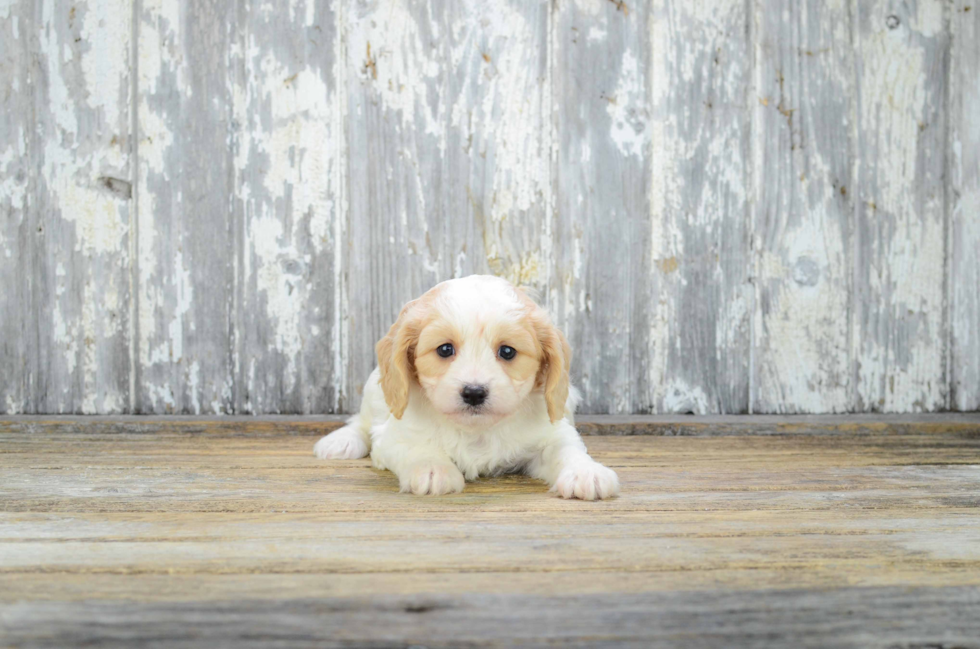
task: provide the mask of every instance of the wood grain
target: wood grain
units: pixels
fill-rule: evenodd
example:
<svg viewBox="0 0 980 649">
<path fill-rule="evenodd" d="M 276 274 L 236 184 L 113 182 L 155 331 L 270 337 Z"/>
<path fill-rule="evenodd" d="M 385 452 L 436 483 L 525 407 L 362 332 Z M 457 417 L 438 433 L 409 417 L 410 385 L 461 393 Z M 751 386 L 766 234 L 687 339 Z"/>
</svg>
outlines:
<svg viewBox="0 0 980 649">
<path fill-rule="evenodd" d="M 980 8 L 975 3 L 960 1 L 951 6 L 952 43 L 949 97 L 950 142 L 950 184 L 947 196 L 951 217 L 948 275 L 945 279 L 950 300 L 951 347 L 950 351 L 950 408 L 956 410 L 980 410 L 980 325 L 980 230 L 980 113 L 976 108 L 980 103 Z"/>
<path fill-rule="evenodd" d="M 750 97 L 759 138 L 754 145 L 753 234 L 756 269 L 757 304 L 754 327 L 752 412 L 846 412 L 852 409 L 852 385 L 850 349 L 850 240 L 855 150 L 851 125 L 855 119 L 855 84 L 849 8 L 845 4 L 821 1 L 786 4 L 778 2 L 757 4 L 756 67 L 758 97 Z"/>
<path fill-rule="evenodd" d="M 23 342 L 38 358 L 27 410 L 36 412 L 117 413 L 130 410 L 131 335 L 130 326 L 131 284 L 130 229 L 133 217 L 132 194 L 131 90 L 132 1 L 118 0 L 84 7 L 52 2 L 24 3 L 32 12 L 33 21 L 22 25 L 22 38 L 30 39 L 30 56 L 24 61 L 31 79 L 33 126 L 29 157 L 33 191 L 29 200 L 31 219 L 30 266 L 19 266 L 18 272 L 30 276 L 31 295 L 28 322 L 36 331 Z"/>
<path fill-rule="evenodd" d="M 574 380 L 582 389 L 585 411 L 598 413 L 631 412 L 633 384 L 631 337 L 632 279 L 650 265 L 642 260 L 642 232 L 649 228 L 649 198 L 643 189 L 648 181 L 650 164 L 649 38 L 647 33 L 648 11 L 643 3 L 560 2 L 553 20 L 553 76 L 557 123 L 556 216 L 554 227 L 556 266 L 550 290 L 550 307 L 574 348 Z"/>
<path fill-rule="evenodd" d="M 35 18 L 28 3 L 22 3 L 9 8 L 0 24 L 0 95 L 4 117 L 0 122 L 0 250 L 0 339 L 0 365 L 8 370 L 0 373 L 0 413 L 35 412 L 36 379 L 39 375 L 36 318 L 36 280 L 33 274 L 21 272 L 23 268 L 33 268 L 34 240 L 39 236 L 36 210 L 32 209 L 37 184 L 32 170 L 36 152 L 34 107 L 37 77 L 26 63 L 34 48 Z"/>
<path fill-rule="evenodd" d="M 229 64 L 236 38 L 235 21 L 229 21 L 222 4 L 213 2 L 177 3 L 146 0 L 139 6 L 139 116 L 138 233 L 137 374 L 134 411 L 141 413 L 228 413 L 237 411 L 235 285 L 241 254 L 233 203 L 234 164 L 231 146 L 233 100 Z"/>
<path fill-rule="evenodd" d="M 338 412 L 341 407 L 345 369 L 342 293 L 346 219 L 345 164 L 342 158 L 344 114 L 339 87 L 342 70 L 337 34 L 340 2 L 293 2 L 285 12 L 263 2 L 244 2 L 239 11 L 237 51 L 231 56 L 239 70 L 231 91 L 235 99 L 233 122 L 235 149 L 235 215 L 242 230 L 242 257 L 238 271 L 235 374 L 228 387 L 237 387 L 235 413 L 289 413 Z"/>
<path fill-rule="evenodd" d="M 946 214 L 944 188 L 946 137 L 945 97 L 947 92 L 949 35 L 941 1 L 925 0 L 910 3 L 882 0 L 858 3 L 854 17 L 857 61 L 857 141 L 860 154 L 855 177 L 857 184 L 853 299 L 854 309 L 853 333 L 856 409 L 872 411 L 929 411 L 946 407 L 945 348 L 948 327 L 944 307 L 944 285 Z"/>
<path fill-rule="evenodd" d="M 653 260 L 651 291 L 639 304 L 646 303 L 646 347 L 634 350 L 634 355 L 645 358 L 649 368 L 646 383 L 651 411 L 703 414 L 748 412 L 749 404 L 749 348 L 753 293 L 749 278 L 749 132 L 751 121 L 749 86 L 752 74 L 748 3 L 734 0 L 695 3 L 655 1 L 651 25 L 652 53 L 653 166 L 651 180 L 650 256 Z"/>
<path fill-rule="evenodd" d="M 20 0 L 0 4 L 0 215 L 0 411 L 4 413 L 171 414 L 350 413 L 358 408 L 363 382 L 374 365 L 374 345 L 405 303 L 441 280 L 476 272 L 501 275 L 534 288 L 573 342 L 573 379 L 584 389 L 584 413 L 737 413 L 920 412 L 980 409 L 978 250 L 977 8 L 966 0 L 769 2 L 584 0 L 479 2 L 475 0 L 289 0 L 285 3 L 141 0 L 73 4 L 58 0 Z"/>
<path fill-rule="evenodd" d="M 542 483 L 519 476 L 479 480 L 454 497 L 420 498 L 399 494 L 394 476 L 371 469 L 367 460 L 323 462 L 310 453 L 325 421 L 185 422 L 124 419 L 43 423 L 39 417 L 0 421 L 0 633 L 13 646 L 161 644 L 380 646 L 540 646 L 546 642 L 632 646 L 833 645 L 968 643 L 980 630 L 980 517 L 977 513 L 980 439 L 974 429 L 885 428 L 839 429 L 833 434 L 710 435 L 699 437 L 589 437 L 592 455 L 618 470 L 625 486 L 620 499 L 591 503 L 554 499 Z"/>
</svg>

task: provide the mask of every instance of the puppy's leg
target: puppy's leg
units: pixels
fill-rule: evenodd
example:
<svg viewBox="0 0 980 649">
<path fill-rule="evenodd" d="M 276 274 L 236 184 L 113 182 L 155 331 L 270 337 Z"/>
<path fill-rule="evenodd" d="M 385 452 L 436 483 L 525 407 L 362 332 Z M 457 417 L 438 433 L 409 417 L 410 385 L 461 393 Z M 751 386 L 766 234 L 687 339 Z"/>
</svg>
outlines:
<svg viewBox="0 0 980 649">
<path fill-rule="evenodd" d="M 554 439 L 532 460 L 527 469 L 527 473 L 533 477 L 543 480 L 551 485 L 551 491 L 566 499 L 575 498 L 586 500 L 604 499 L 616 496 L 619 492 L 619 482 L 617 474 L 612 470 L 597 462 L 590 457 L 576 430 L 566 422 L 560 422 L 556 427 Z"/>
<path fill-rule="evenodd" d="M 365 457 L 370 453 L 371 447 L 370 429 L 375 418 L 387 418 L 388 413 L 381 395 L 379 403 L 378 395 L 381 391 L 378 382 L 378 373 L 375 369 L 366 383 L 360 413 L 348 419 L 345 426 L 321 438 L 314 446 L 314 454 L 319 459 L 357 459 Z"/>
<path fill-rule="evenodd" d="M 421 495 L 442 495 L 462 492 L 465 486 L 465 478 L 458 468 L 442 450 L 429 446 L 418 440 L 392 440 L 386 436 L 376 439 L 372 454 L 372 460 L 375 468 L 391 470 L 399 478 L 400 492 Z"/>
<path fill-rule="evenodd" d="M 360 415 L 356 415 L 348 420 L 346 425 L 321 438 L 314 446 L 314 455 L 321 459 L 359 459 L 367 456 L 370 451 L 369 429 L 362 428 Z"/>
</svg>

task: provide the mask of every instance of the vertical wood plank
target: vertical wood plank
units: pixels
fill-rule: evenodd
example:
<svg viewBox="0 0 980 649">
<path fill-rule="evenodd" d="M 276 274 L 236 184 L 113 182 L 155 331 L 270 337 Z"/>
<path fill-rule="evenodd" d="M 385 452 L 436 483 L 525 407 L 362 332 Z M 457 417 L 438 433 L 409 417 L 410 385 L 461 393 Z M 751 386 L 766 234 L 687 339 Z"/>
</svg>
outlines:
<svg viewBox="0 0 980 649">
<path fill-rule="evenodd" d="M 642 252 L 633 237 L 642 237 L 649 221 L 649 199 L 646 187 L 650 177 L 650 109 L 648 8 L 643 2 L 557 2 L 552 47 L 554 96 L 558 138 L 554 269 L 550 303 L 574 350 L 573 381 L 583 392 L 583 412 L 627 413 L 633 404 L 632 329 L 633 281 L 645 268 Z"/>
<path fill-rule="evenodd" d="M 44 1 L 35 4 L 38 70 L 34 93 L 35 125 L 32 167 L 37 179 L 32 205 L 34 236 L 31 273 L 37 339 L 38 373 L 33 384 L 34 410 L 39 412 L 118 413 L 130 408 L 130 337 L 129 330 L 130 272 L 129 238 L 131 221 L 132 175 L 130 129 L 132 1 L 125 0 L 79 3 Z"/>
<path fill-rule="evenodd" d="M 948 68 L 948 34 L 941 0 L 855 2 L 858 100 L 858 149 L 854 273 L 854 332 L 857 409 L 875 411 L 926 411 L 944 408 L 946 398 L 944 279 L 945 258 L 944 185 L 946 126 L 944 109 Z"/>
<path fill-rule="evenodd" d="M 244 219 L 241 302 L 242 312 L 238 381 L 242 396 L 241 411 L 252 413 L 291 413 L 338 412 L 342 381 L 340 317 L 343 270 L 341 264 L 346 213 L 343 205 L 341 143 L 343 139 L 343 109 L 338 99 L 337 15 L 334 3 L 294 0 L 284 5 L 245 1 L 241 16 L 243 77 L 234 85 L 236 149 L 235 199 Z"/>
<path fill-rule="evenodd" d="M 350 360 L 347 391 L 353 404 L 359 403 L 363 383 L 375 365 L 374 345 L 394 321 L 402 305 L 448 276 L 449 263 L 442 253 L 444 220 L 438 203 L 432 201 L 432 192 L 439 188 L 445 132 L 445 107 L 443 103 L 444 36 L 431 2 L 410 3 L 399 0 L 372 2 L 350 1 L 345 12 L 349 119 L 350 250 L 349 291 Z"/>
<path fill-rule="evenodd" d="M 980 5 L 972 0 L 957 0 L 952 6 L 953 41 L 950 82 L 950 176 L 951 244 L 948 282 L 950 286 L 951 364 L 951 408 L 955 410 L 980 410 Z"/>
<path fill-rule="evenodd" d="M 139 7 L 139 73 L 138 275 L 139 391 L 137 409 L 145 413 L 234 413 L 237 384 L 235 374 L 235 274 L 238 262 L 235 216 L 230 199 L 234 183 L 230 119 L 233 112 L 228 70 L 234 41 L 235 12 L 225 3 L 214 1 L 142 0 Z"/>
<path fill-rule="evenodd" d="M 548 230 L 553 208 L 551 152 L 551 92 L 548 48 L 551 4 L 546 0 L 495 3 L 443 0 L 438 4 L 446 32 L 446 139 L 439 199 L 446 222 L 444 253 L 450 266 L 447 270 L 453 278 L 474 273 L 490 273 L 531 288 L 545 298 L 552 261 L 551 241 Z"/>
<path fill-rule="evenodd" d="M 752 66 L 747 3 L 737 0 L 690 2 L 659 0 L 653 3 L 652 34 L 653 47 L 652 208 L 648 254 L 651 259 L 648 329 L 644 347 L 634 351 L 649 358 L 649 401 L 658 412 L 741 413 L 749 408 L 750 327 L 754 292 L 749 281 L 749 171 L 751 111 L 748 105 Z"/>
<path fill-rule="evenodd" d="M 347 409 L 357 408 L 363 383 L 375 364 L 374 344 L 391 326 L 403 304 L 444 279 L 474 273 L 493 273 L 540 288 L 545 285 L 549 258 L 546 230 L 550 197 L 550 132 L 548 128 L 547 41 L 547 2 L 514 2 L 495 4 L 434 0 L 416 3 L 397 0 L 377 3 L 348 2 L 345 12 L 349 119 L 350 253 L 349 270 L 350 356 Z"/>
<path fill-rule="evenodd" d="M 848 6 L 836 0 L 822 0 L 793 3 L 766 0 L 755 5 L 757 97 L 749 98 L 754 112 L 754 183 L 753 230 L 757 291 L 755 332 L 753 412 L 846 412 L 850 407 L 851 376 L 849 332 L 849 234 L 855 186 L 853 181 L 854 63 L 851 48 L 851 26 Z"/>
<path fill-rule="evenodd" d="M 6 4 L 0 11 L 0 111 L 4 115 L 0 122 L 0 288 L 0 368 L 0 413 L 11 414 L 36 411 L 33 382 L 37 374 L 37 352 L 33 297 L 34 275 L 24 270 L 32 268 L 34 241 L 38 234 L 31 215 L 32 191 L 32 135 L 34 131 L 34 85 L 38 76 L 32 61 L 37 42 L 32 1 Z"/>
</svg>

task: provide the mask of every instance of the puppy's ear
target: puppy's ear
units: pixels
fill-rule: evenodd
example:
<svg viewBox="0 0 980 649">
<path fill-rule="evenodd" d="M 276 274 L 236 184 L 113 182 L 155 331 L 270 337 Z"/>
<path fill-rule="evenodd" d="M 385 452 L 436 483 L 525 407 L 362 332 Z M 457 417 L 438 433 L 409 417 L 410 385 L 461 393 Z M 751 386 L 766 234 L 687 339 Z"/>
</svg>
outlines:
<svg viewBox="0 0 980 649">
<path fill-rule="evenodd" d="M 543 311 L 539 311 L 538 317 L 534 318 L 535 326 L 544 357 L 540 368 L 538 381 L 543 387 L 549 418 L 553 424 L 563 418 L 569 391 L 569 371 L 571 360 L 571 349 L 562 332 L 552 324 Z"/>
<path fill-rule="evenodd" d="M 380 383 L 387 405 L 396 419 L 401 419 L 408 404 L 410 383 L 415 379 L 414 354 L 420 331 L 421 318 L 418 312 L 417 301 L 408 303 L 402 310 L 399 317 L 389 330 L 388 334 L 377 343 L 376 348 L 380 378 Z"/>
</svg>

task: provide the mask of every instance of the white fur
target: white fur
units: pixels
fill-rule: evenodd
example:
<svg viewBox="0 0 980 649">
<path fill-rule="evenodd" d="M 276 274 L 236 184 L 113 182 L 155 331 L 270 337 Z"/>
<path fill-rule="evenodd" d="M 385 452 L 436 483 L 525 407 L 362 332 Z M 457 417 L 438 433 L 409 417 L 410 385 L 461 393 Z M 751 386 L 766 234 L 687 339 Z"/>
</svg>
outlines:
<svg viewBox="0 0 980 649">
<path fill-rule="evenodd" d="M 321 459 L 350 459 L 370 455 L 375 468 L 391 470 L 399 477 L 401 492 L 436 495 L 461 492 L 467 479 L 518 471 L 547 482 L 560 497 L 588 500 L 608 498 L 618 494 L 619 484 L 616 473 L 592 459 L 574 425 L 574 411 L 580 398 L 576 389 L 570 389 L 563 419 L 551 423 L 543 393 L 531 385 L 512 387 L 502 378 L 498 359 L 473 342 L 436 385 L 411 385 L 408 405 L 401 419 L 391 416 L 379 383 L 379 372 L 376 368 L 366 383 L 361 410 L 344 427 L 320 439 L 313 451 Z M 474 322 L 473 333 L 463 333 L 467 341 L 477 336 L 475 323 L 493 319 L 517 317 L 519 307 L 510 285 L 495 278 L 476 276 L 446 282 L 435 307 L 456 323 Z M 459 385 L 474 380 L 491 385 L 490 415 L 462 417 L 457 411 Z"/>
</svg>

